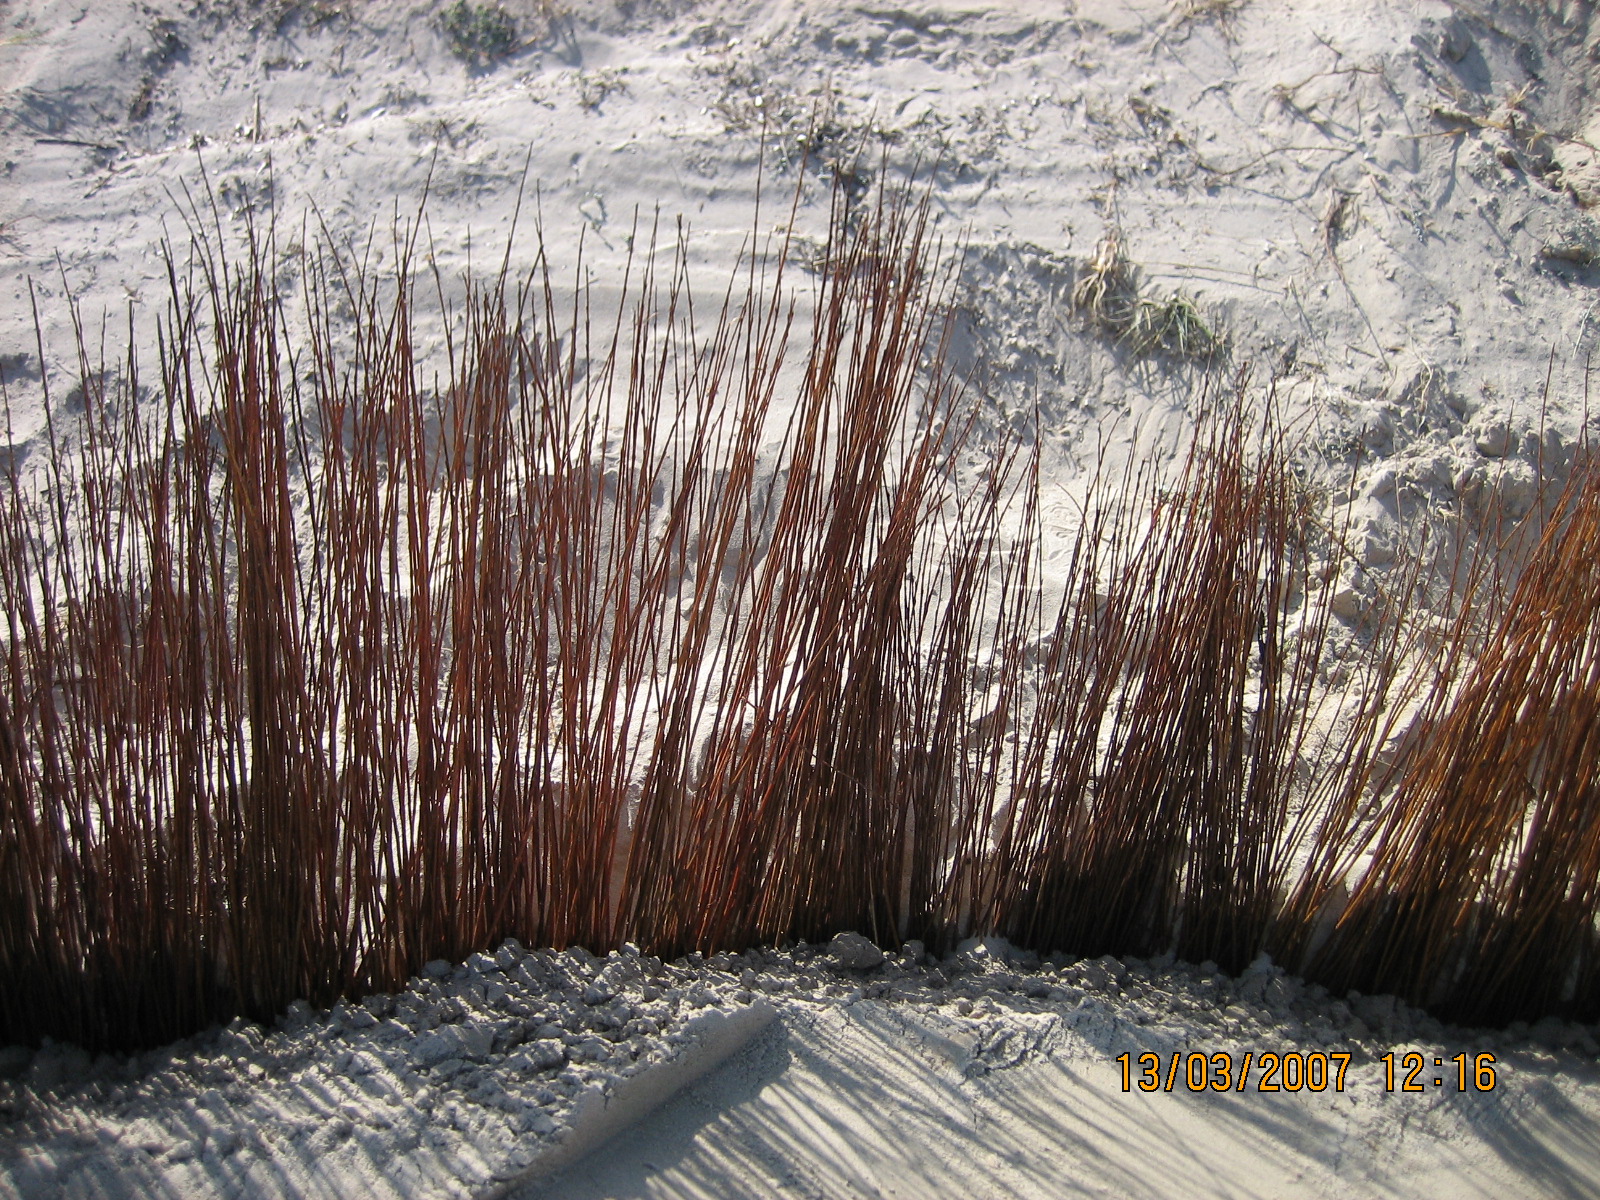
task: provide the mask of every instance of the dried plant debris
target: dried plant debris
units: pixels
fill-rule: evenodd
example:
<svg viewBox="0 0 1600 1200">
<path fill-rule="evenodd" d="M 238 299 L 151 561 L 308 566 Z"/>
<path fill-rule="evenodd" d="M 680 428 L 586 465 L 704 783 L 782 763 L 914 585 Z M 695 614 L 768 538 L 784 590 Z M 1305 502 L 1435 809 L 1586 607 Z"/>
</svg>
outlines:
<svg viewBox="0 0 1600 1200">
<path fill-rule="evenodd" d="M 1085 316 L 1091 326 L 1104 332 L 1137 355 L 1162 354 L 1181 359 L 1207 360 L 1224 350 L 1226 344 L 1205 319 L 1194 300 L 1181 291 L 1165 296 L 1144 293 L 1137 268 L 1126 257 L 1120 235 L 1112 230 L 1097 245 L 1094 253 L 1083 267 L 1072 294 L 1073 307 Z"/>
<path fill-rule="evenodd" d="M 1191 23 L 1216 22 L 1226 34 L 1231 34 L 1233 25 L 1244 6 L 1244 0 L 1173 0 L 1170 21 L 1174 27 L 1180 29 Z"/>
</svg>

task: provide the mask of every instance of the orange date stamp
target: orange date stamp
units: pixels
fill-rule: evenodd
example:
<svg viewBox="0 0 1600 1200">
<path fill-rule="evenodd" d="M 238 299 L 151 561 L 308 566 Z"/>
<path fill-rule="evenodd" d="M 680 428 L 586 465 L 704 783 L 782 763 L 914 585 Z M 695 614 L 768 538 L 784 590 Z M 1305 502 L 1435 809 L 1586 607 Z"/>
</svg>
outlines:
<svg viewBox="0 0 1600 1200">
<path fill-rule="evenodd" d="M 1174 1051 L 1169 1055 L 1148 1052 L 1137 1055 L 1126 1052 L 1114 1059 L 1121 1067 L 1122 1091 L 1257 1092 L 1345 1092 L 1353 1054 L 1344 1051 L 1226 1052 Z M 1384 1066 L 1384 1091 L 1408 1093 L 1437 1089 L 1488 1092 L 1496 1088 L 1495 1055 L 1460 1053 L 1450 1057 L 1430 1056 L 1415 1052 L 1398 1054 L 1392 1051 L 1377 1058 Z"/>
</svg>

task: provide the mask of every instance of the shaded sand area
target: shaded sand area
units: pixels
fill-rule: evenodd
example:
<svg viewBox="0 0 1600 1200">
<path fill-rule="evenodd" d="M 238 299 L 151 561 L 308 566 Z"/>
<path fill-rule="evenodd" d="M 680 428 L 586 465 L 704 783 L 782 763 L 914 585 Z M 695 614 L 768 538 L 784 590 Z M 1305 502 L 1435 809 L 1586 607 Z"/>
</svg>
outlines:
<svg viewBox="0 0 1600 1200">
<path fill-rule="evenodd" d="M 1344 1092 L 1191 1092 L 1183 1084 L 1164 1090 L 1123 1092 L 1121 1064 L 1087 1050 L 1075 1036 L 1046 1032 L 1011 1065 L 975 1071 L 962 1061 L 972 1050 L 935 1015 L 864 1000 L 847 1008 L 791 1015 L 667 1107 L 554 1181 L 514 1192 L 519 1199 L 616 1197 L 898 1196 L 1341 1197 L 1572 1197 L 1600 1195 L 1600 1073 L 1591 1065 L 1552 1076 L 1525 1054 L 1499 1055 L 1504 1086 L 1491 1093 L 1435 1090 L 1430 1046 L 1427 1094 L 1386 1093 L 1383 1062 L 1367 1060 L 1349 1065 Z M 1250 1042 L 1195 1040 L 1196 1047 L 1228 1046 L 1236 1073 Z M 1095 1038 L 1131 1048 L 1150 1044 L 1125 1029 Z M 1267 1037 L 1259 1045 L 1316 1047 Z"/>
<path fill-rule="evenodd" d="M 240 1025 L 128 1061 L 89 1058 L 62 1046 L 6 1058 L 0 1098 L 10 1119 L 0 1135 L 0 1191 L 30 1197 L 664 1197 L 851 1196 L 1584 1197 L 1600 1195 L 1600 1082 L 1593 1028 L 1549 1022 L 1502 1032 L 1450 1029 L 1386 996 L 1337 1001 L 1261 962 L 1240 978 L 1169 961 L 1045 960 L 988 940 L 940 960 L 875 955 L 847 939 L 832 946 L 714 957 L 701 965 L 503 950 L 453 970 L 442 963 L 405 993 L 323 1015 L 293 1011 L 272 1031 Z M 1261 1092 L 1261 1054 L 1329 1056 L 1325 1089 Z M 1187 1091 L 1193 1054 L 1226 1055 L 1234 1091 Z M 1386 1090 L 1383 1054 L 1424 1056 L 1423 1092 Z M 1454 1055 L 1494 1054 L 1493 1091 L 1457 1090 Z M 1159 1056 L 1158 1091 L 1139 1090 L 1140 1054 Z M 1132 1091 L 1123 1092 L 1120 1054 L 1130 1054 Z M 1235 1090 L 1247 1054 L 1254 1056 L 1245 1092 Z M 1183 1072 L 1164 1090 L 1174 1053 Z"/>
</svg>

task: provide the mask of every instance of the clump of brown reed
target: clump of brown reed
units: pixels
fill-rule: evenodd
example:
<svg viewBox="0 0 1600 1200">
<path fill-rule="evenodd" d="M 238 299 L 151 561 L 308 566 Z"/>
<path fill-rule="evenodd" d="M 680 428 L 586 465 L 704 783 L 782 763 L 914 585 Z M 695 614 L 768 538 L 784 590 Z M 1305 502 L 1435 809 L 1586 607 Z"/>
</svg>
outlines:
<svg viewBox="0 0 1600 1200">
<path fill-rule="evenodd" d="M 537 944 L 610 946 L 626 935 L 678 950 L 857 925 L 894 938 L 905 827 L 941 825 L 947 787 L 910 762 L 915 721 L 961 727 L 991 496 L 948 520 L 955 536 L 931 545 L 965 428 L 937 357 L 939 286 L 927 267 L 927 213 L 900 196 L 854 212 L 840 190 L 811 323 L 792 347 L 794 312 L 769 264 L 754 263 L 708 331 L 693 326 L 682 261 L 659 283 L 653 245 L 622 305 L 597 324 L 585 291 L 563 312 L 547 270 L 513 296 L 504 280 L 471 296 L 442 393 L 425 395 L 412 356 L 409 244 L 389 287 L 330 257 L 307 257 L 304 333 L 272 288 L 270 230 L 231 264 L 220 235 L 197 241 L 190 274 L 173 269 L 155 402 L 139 404 L 137 368 L 83 371 L 84 407 L 75 445 L 51 430 L 43 475 L 9 474 L 0 511 L 8 637 L 0 732 L 0 855 L 8 865 L 0 921 L 0 969 L 27 984 L 0 993 L 0 1037 L 61 1036 L 112 1047 L 161 1040 L 238 1012 L 266 1018 L 289 1002 L 394 987 L 430 957 L 458 957 L 512 935 Z M 774 461 L 760 459 L 781 369 L 800 364 L 800 390 Z M 945 639 L 941 692 L 904 695 L 934 633 Z"/>
<path fill-rule="evenodd" d="M 1270 419 L 1252 433 L 1242 385 L 1198 431 L 1177 479 L 1163 482 L 1148 462 L 1135 469 L 1110 502 L 1091 509 L 1077 533 L 1068 583 L 1049 638 L 1011 802 L 990 863 L 988 921 L 1026 944 L 1070 947 L 1084 953 L 1177 951 L 1241 968 L 1259 950 L 1287 870 L 1290 781 L 1310 728 L 1311 691 L 1327 630 L 1328 608 L 1303 616 L 1311 557 L 1302 502 L 1284 456 L 1281 433 Z"/>
<path fill-rule="evenodd" d="M 1560 1011 L 1590 1017 L 1599 1007 L 1596 913 L 1600 903 L 1600 779 L 1596 773 L 1600 702 L 1600 591 L 1595 565 L 1600 546 L 1600 477 L 1583 454 L 1507 594 L 1498 596 L 1480 568 L 1469 575 L 1455 629 L 1431 660 L 1413 750 L 1378 783 L 1374 819 L 1358 830 L 1343 812 L 1319 845 L 1323 876 L 1349 875 L 1354 886 L 1327 943 L 1308 959 L 1308 969 L 1338 987 L 1396 993 L 1462 1020 L 1498 1023 Z M 1487 608 L 1483 633 L 1467 631 L 1478 602 Z"/>
<path fill-rule="evenodd" d="M 1480 656 L 1468 611 L 1486 570 L 1452 591 L 1462 615 L 1422 654 L 1423 571 L 1405 577 L 1356 650 L 1359 686 L 1331 699 L 1319 690 L 1341 539 L 1319 529 L 1272 415 L 1252 414 L 1243 380 L 1217 390 L 1175 474 L 1148 459 L 1094 483 L 1054 612 L 1042 612 L 1037 456 L 1015 441 L 977 447 L 973 401 L 948 376 L 927 209 L 900 192 L 863 204 L 839 188 L 809 311 L 788 297 L 784 246 L 751 257 L 708 327 L 695 324 L 682 255 L 660 279 L 653 232 L 614 312 L 596 313 L 585 288 L 561 301 L 549 269 L 473 292 L 451 335 L 447 380 L 430 392 L 413 357 L 411 243 L 387 282 L 329 254 L 304 257 L 305 313 L 292 314 L 273 287 L 271 229 L 229 260 L 220 228 L 171 273 L 157 379 L 143 403 L 137 365 L 80 364 L 84 408 L 71 429 L 51 415 L 41 468 L 9 471 L 0 490 L 0 589 L 8 619 L 0 684 L 0 976 L 0 1040 L 63 1036 L 94 1046 L 149 1045 L 239 1013 L 266 1019 L 288 1003 L 394 988 L 423 963 L 499 942 L 711 950 L 859 928 L 883 942 L 999 930 L 1026 944 L 1090 953 L 1168 950 L 1240 967 L 1265 946 L 1331 980 L 1520 1013 L 1566 1003 L 1595 1008 L 1596 829 L 1593 783 L 1595 486 L 1581 471 Z M 1374 749 L 1418 696 L 1428 736 L 1387 775 Z M 1353 875 L 1359 884 L 1331 939 L 1316 940 Z"/>
</svg>

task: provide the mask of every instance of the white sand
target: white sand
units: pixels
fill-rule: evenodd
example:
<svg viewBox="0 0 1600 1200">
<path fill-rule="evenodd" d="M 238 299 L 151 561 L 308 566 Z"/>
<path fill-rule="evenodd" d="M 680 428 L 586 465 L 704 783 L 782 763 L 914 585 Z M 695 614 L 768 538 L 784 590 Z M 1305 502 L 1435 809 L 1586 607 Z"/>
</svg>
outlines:
<svg viewBox="0 0 1600 1200">
<path fill-rule="evenodd" d="M 933 194 L 943 231 L 968 237 L 957 343 L 998 419 L 1043 412 L 1050 534 L 1069 522 L 1068 491 L 1098 432 L 1173 441 L 1203 372 L 1199 365 L 1140 358 L 1083 325 L 1068 303 L 1078 271 L 1114 226 L 1154 297 L 1183 292 L 1309 430 L 1337 499 L 1355 461 L 1356 537 L 1367 565 L 1381 571 L 1402 517 L 1443 504 L 1517 515 L 1531 501 L 1536 462 L 1557 476 L 1579 428 L 1600 280 L 1596 133 L 1599 24 L 1580 0 L 1542 3 L 1340 0 L 1194 5 L 1106 0 L 1054 5 L 812 4 L 791 0 L 581 5 L 550 23 L 519 7 L 532 44 L 481 72 L 453 57 L 428 5 L 0 0 L 0 361 L 15 422 L 11 452 L 25 467 L 42 446 L 41 367 L 70 403 L 69 291 L 117 337 L 131 299 L 144 329 L 164 299 L 163 238 L 184 251 L 186 194 L 210 220 L 202 169 L 230 237 L 275 212 L 285 254 L 322 224 L 339 245 L 357 245 L 417 210 L 429 178 L 428 231 L 444 276 L 499 261 L 520 183 L 537 192 L 555 258 L 568 264 L 580 228 L 600 279 L 623 260 L 636 211 L 687 217 L 699 282 L 717 288 L 745 236 L 781 221 L 797 177 L 792 154 L 820 110 L 825 162 L 867 135 L 869 168 L 886 139 L 896 164 L 939 161 Z M 815 1000 L 775 992 L 778 1019 L 725 1065 L 550 1188 L 549 1195 L 1600 1195 L 1600 1112 L 1589 1032 L 1551 1026 L 1540 1035 L 1579 1047 L 1555 1054 L 1518 1035 L 1493 1096 L 1383 1096 L 1373 1058 L 1399 1039 L 1476 1052 L 1484 1036 L 1401 1021 L 1387 1028 L 1312 996 L 1235 1013 L 1224 988 L 1136 972 L 1133 986 L 1054 979 L 1032 1000 L 980 972 L 965 1015 L 953 990 L 849 999 L 882 978 L 829 977 Z M 674 998 L 631 996 L 624 1053 L 594 1027 L 592 1005 L 543 976 L 518 986 L 541 1022 L 474 994 L 427 1025 L 462 976 L 381 1034 L 351 1013 L 261 1036 L 245 1029 L 123 1066 L 83 1063 L 61 1048 L 6 1057 L 0 1187 L 29 1195 L 472 1195 L 517 1176 L 592 1117 L 597 1097 L 682 1055 L 668 1038 L 706 1008 L 684 977 Z M 1362 1054 L 1359 1085 L 1341 1097 L 1122 1095 L 1109 1062 L 1122 1049 L 1260 1050 L 1280 1041 Z M 708 1064 L 735 1036 L 697 1025 L 682 1044 Z M 715 973 L 706 993 L 731 1013 L 750 986 Z M 812 173 L 800 226 L 818 228 L 827 185 Z M 769 141 L 766 208 L 753 217 L 762 125 Z M 1351 575 L 1341 609 L 1357 620 L 1373 580 Z M 512 261 L 525 267 L 534 251 L 527 218 Z M 30 281 L 44 331 L 45 363 L 36 352 Z M 755 984 L 792 969 L 764 963 Z"/>
<path fill-rule="evenodd" d="M 1005 1022 L 1004 1065 L 975 1071 L 966 1047 L 996 1038 L 995 1032 L 966 1033 L 947 1008 L 863 1001 L 847 1007 L 789 1014 L 743 1055 L 644 1124 L 544 1189 L 529 1186 L 518 1198 L 823 1196 L 1440 1197 L 1593 1195 L 1600 1187 L 1594 1110 L 1600 1072 L 1563 1065 L 1553 1077 L 1518 1054 L 1500 1057 L 1518 1077 L 1503 1094 L 1385 1095 L 1383 1064 L 1363 1057 L 1348 1068 L 1345 1093 L 1259 1093 L 1123 1092 L 1121 1065 L 1107 1058 L 1116 1051 L 1166 1045 L 1169 1034 L 1116 1026 L 1144 1006 L 1137 1003 Z M 1227 1046 L 1238 1065 L 1246 1048 L 1279 1044 L 1280 1030 L 1245 1038 L 1214 1029 L 1185 1029 L 1177 1044 L 1213 1053 Z M 1316 1048 L 1317 1039 L 1291 1035 L 1283 1045 Z M 1424 1044 L 1430 1063 L 1441 1047 Z"/>
<path fill-rule="evenodd" d="M 97 1061 L 63 1047 L 7 1055 L 0 1099 L 11 1119 L 0 1139 L 0 1188 L 26 1196 L 516 1197 L 1003 1196 L 1588 1196 L 1600 1193 L 1600 1079 L 1594 1030 L 1554 1022 L 1504 1033 L 1447 1029 L 1386 997 L 1337 1002 L 1262 965 L 1236 980 L 1170 962 L 1046 961 L 988 941 L 932 965 L 901 955 L 862 971 L 853 955 L 809 948 L 669 965 L 620 953 L 605 960 L 504 950 L 453 971 L 439 963 L 407 993 L 321 1016 L 296 1011 L 269 1032 L 244 1024 L 127 1062 Z M 1260 1092 L 1254 1069 L 1244 1092 L 1190 1094 L 1181 1074 L 1173 1092 L 1122 1091 L 1120 1055 L 1231 1054 L 1235 1083 L 1246 1053 L 1350 1054 L 1341 1089 Z M 1428 1065 L 1424 1093 L 1387 1092 L 1381 1054 L 1422 1053 Z M 1457 1091 L 1453 1055 L 1494 1053 L 1495 1089 Z"/>
</svg>

